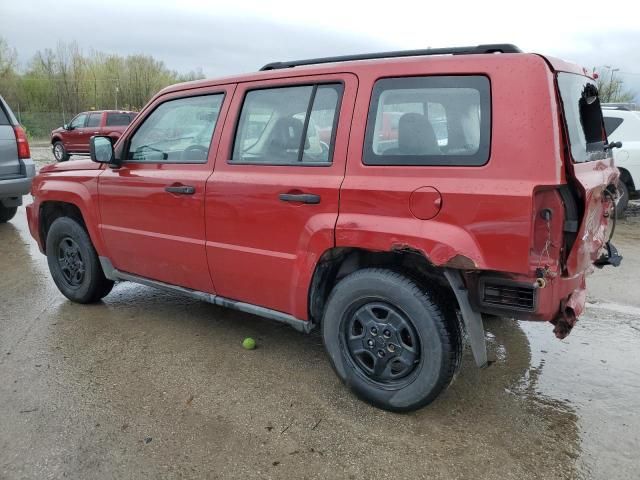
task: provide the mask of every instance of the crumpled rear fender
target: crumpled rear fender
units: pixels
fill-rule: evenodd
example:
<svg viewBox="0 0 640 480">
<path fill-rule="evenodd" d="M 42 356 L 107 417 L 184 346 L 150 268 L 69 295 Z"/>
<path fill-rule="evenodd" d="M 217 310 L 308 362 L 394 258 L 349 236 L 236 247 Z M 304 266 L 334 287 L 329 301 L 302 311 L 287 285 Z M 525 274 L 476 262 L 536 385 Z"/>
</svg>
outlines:
<svg viewBox="0 0 640 480">
<path fill-rule="evenodd" d="M 336 231 L 336 247 L 345 247 L 363 248 L 375 251 L 396 251 L 404 249 L 418 251 L 424 255 L 430 263 L 436 266 L 465 269 L 487 269 L 487 264 L 480 248 L 473 235 L 462 227 L 433 220 L 426 222 L 416 219 L 386 217 L 382 222 L 378 217 L 369 215 L 341 215 L 341 221 Z"/>
</svg>

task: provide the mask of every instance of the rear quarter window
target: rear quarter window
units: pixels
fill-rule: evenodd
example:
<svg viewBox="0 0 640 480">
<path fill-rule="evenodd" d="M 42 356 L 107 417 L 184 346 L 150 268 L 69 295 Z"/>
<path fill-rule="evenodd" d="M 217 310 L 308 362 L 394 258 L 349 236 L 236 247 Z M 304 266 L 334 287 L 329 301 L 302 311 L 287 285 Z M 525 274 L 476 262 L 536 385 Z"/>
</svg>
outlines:
<svg viewBox="0 0 640 480">
<path fill-rule="evenodd" d="M 119 113 L 109 113 L 107 115 L 106 126 L 125 126 L 129 125 L 135 116 L 134 114 L 130 114 L 126 113 L 123 114 Z"/>
<path fill-rule="evenodd" d="M 564 118 L 569 138 L 570 148 L 574 162 L 579 163 L 607 158 L 610 154 L 610 150 L 605 151 L 606 134 L 603 119 L 597 88 L 591 79 L 582 75 L 561 72 L 557 74 L 557 78 L 564 114 Z"/>
<path fill-rule="evenodd" d="M 10 125 L 9 119 L 8 118 L 1 104 L 0 105 L 0 125 Z"/>
<path fill-rule="evenodd" d="M 433 166 L 437 165 L 464 166 L 483 165 L 489 160 L 490 148 L 491 112 L 490 83 L 486 76 L 440 76 L 389 78 L 378 80 L 373 89 L 367 123 L 363 162 L 367 165 L 404 165 Z"/>
</svg>

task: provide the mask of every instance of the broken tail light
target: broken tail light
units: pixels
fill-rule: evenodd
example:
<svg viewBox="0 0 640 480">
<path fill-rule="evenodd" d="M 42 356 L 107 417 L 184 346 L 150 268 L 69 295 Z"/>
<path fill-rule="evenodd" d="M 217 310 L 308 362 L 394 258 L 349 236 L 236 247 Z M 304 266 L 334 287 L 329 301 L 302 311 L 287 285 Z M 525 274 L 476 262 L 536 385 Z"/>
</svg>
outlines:
<svg viewBox="0 0 640 480">
<path fill-rule="evenodd" d="M 542 278 L 550 274 L 558 274 L 561 270 L 564 252 L 563 239 L 563 233 L 565 218 L 565 210 L 561 195 L 557 188 L 546 188 L 535 191 L 534 198 L 532 244 L 530 254 L 530 263 L 538 278 Z"/>
</svg>

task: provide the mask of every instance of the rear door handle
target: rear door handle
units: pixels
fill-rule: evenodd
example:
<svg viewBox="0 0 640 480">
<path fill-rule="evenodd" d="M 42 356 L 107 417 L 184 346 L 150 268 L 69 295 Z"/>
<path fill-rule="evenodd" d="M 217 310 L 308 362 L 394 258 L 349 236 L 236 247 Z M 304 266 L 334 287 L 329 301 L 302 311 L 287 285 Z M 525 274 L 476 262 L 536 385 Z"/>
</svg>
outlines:
<svg viewBox="0 0 640 480">
<path fill-rule="evenodd" d="M 311 204 L 319 204 L 321 199 L 319 195 L 315 194 L 305 193 L 296 194 L 290 193 L 279 194 L 279 200 L 286 202 L 300 203 Z"/>
<path fill-rule="evenodd" d="M 187 185 L 173 185 L 175 186 L 171 186 L 165 187 L 165 191 L 169 193 L 184 195 L 191 195 L 195 193 L 195 187 Z"/>
</svg>

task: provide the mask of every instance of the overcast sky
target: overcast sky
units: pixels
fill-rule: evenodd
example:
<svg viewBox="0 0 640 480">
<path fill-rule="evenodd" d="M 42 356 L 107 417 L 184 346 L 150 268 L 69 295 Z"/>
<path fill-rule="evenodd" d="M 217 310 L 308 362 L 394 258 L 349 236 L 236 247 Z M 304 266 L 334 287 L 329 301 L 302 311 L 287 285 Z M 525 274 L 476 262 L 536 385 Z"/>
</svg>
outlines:
<svg viewBox="0 0 640 480">
<path fill-rule="evenodd" d="M 588 66 L 613 65 L 640 100 L 640 0 L 605 1 L 539 0 L 532 2 L 501 2 L 484 0 L 416 1 L 391 0 L 359 2 L 344 0 L 232 0 L 224 2 L 191 0 L 169 1 L 164 0 L 52 1 L 23 0 L 19 1 L 0 0 L 0 32 L 18 52 L 21 62 L 27 62 L 37 50 L 54 46 L 59 41 L 77 41 L 87 53 L 92 49 L 117 54 L 146 53 L 162 60 L 171 68 L 183 72 L 200 69 L 209 77 L 252 71 L 271 61 L 396 49 L 473 45 L 481 43 L 514 43 L 526 51 L 551 54 Z"/>
</svg>

